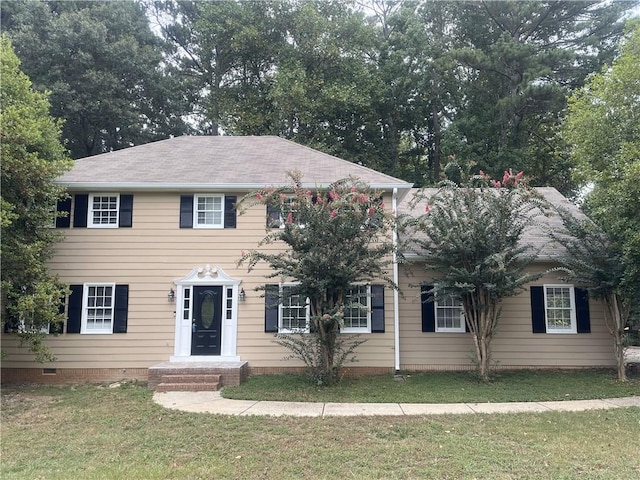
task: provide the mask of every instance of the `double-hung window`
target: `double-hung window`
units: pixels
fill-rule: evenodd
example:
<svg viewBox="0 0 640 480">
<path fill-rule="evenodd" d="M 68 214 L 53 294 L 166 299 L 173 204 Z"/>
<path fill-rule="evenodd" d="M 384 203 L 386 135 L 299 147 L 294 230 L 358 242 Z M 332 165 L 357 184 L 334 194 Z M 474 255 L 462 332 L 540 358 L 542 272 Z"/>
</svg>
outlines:
<svg viewBox="0 0 640 480">
<path fill-rule="evenodd" d="M 112 334 L 113 328 L 115 297 L 115 284 L 111 283 L 97 283 L 95 284 L 86 284 L 84 288 L 81 333 L 88 334 Z"/>
<path fill-rule="evenodd" d="M 371 330 L 371 301 L 371 287 L 368 285 L 356 285 L 351 288 L 347 294 L 344 310 L 344 327 L 341 332 L 348 333 L 369 333 Z"/>
<path fill-rule="evenodd" d="M 448 297 L 434 302 L 436 320 L 435 331 L 438 332 L 465 332 L 465 324 L 464 311 L 460 299 L 456 297 Z"/>
<path fill-rule="evenodd" d="M 309 301 L 295 291 L 296 284 L 271 284 L 265 286 L 265 332 L 282 333 L 309 332 L 310 326 L 310 314 Z M 384 287 L 380 285 L 356 285 L 348 291 L 345 303 L 343 333 L 385 333 L 385 302 Z"/>
<path fill-rule="evenodd" d="M 89 197 L 88 227 L 99 228 L 118 228 L 119 208 L 119 203 L 120 199 L 118 194 L 91 194 Z"/>
<path fill-rule="evenodd" d="M 309 309 L 308 300 L 299 294 L 295 293 L 295 285 L 282 285 L 280 289 L 282 301 L 279 306 L 279 332 L 283 333 L 302 332 L 309 330 Z"/>
<path fill-rule="evenodd" d="M 193 224 L 195 228 L 224 228 L 224 212 L 225 206 L 224 195 L 196 195 L 194 205 L 194 215 Z"/>
<path fill-rule="evenodd" d="M 546 329 L 547 333 L 576 333 L 576 314 L 574 290 L 573 286 L 559 285 L 544 285 L 544 301 L 545 309 Z"/>
</svg>

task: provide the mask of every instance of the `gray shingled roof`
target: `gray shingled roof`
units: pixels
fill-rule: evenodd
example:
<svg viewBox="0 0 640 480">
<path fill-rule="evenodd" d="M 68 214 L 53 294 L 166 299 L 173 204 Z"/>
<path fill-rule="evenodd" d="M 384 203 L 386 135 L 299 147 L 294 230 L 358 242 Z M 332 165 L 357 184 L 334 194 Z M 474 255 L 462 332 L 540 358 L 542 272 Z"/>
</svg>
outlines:
<svg viewBox="0 0 640 480">
<path fill-rule="evenodd" d="M 70 189 L 103 189 L 116 190 L 137 189 L 178 190 L 217 189 L 226 191 L 235 190 L 249 190 L 271 185 L 281 185 L 287 182 L 286 171 L 298 170 L 302 172 L 303 183 L 310 187 L 327 185 L 339 179 L 351 176 L 357 177 L 374 187 L 387 190 L 394 188 L 407 191 L 412 185 L 404 181 L 275 136 L 182 136 L 77 160 L 73 168 L 58 179 L 59 183 L 66 185 Z"/>
<path fill-rule="evenodd" d="M 559 230 L 562 225 L 562 221 L 558 215 L 553 214 L 545 217 L 541 216 L 537 218 L 535 223 L 526 228 L 522 238 L 522 243 L 532 246 L 535 250 L 539 251 L 538 260 L 543 261 L 548 261 L 558 257 L 565 250 L 559 244 L 550 241 L 549 237 L 545 230 L 549 229 L 555 231 Z M 579 217 L 584 217 L 584 215 L 576 205 L 571 202 L 553 187 L 536 187 L 535 190 L 541 194 L 551 205 L 569 210 Z M 418 189 L 411 189 L 409 193 L 398 203 L 398 214 L 407 214 L 422 215 L 425 210 L 426 200 L 421 201 L 412 208 L 410 205 Z M 424 188 L 423 194 L 427 199 L 439 190 L 435 188 Z M 417 233 L 404 234 L 406 238 Z M 411 256 L 409 252 L 407 256 Z"/>
</svg>

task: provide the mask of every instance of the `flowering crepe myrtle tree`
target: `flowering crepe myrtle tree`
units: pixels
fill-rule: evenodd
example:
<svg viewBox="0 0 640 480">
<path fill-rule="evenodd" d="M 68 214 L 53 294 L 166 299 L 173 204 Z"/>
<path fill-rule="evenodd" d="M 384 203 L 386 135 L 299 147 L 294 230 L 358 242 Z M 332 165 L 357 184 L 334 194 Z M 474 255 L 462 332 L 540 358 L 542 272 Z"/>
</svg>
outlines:
<svg viewBox="0 0 640 480">
<path fill-rule="evenodd" d="M 522 172 L 515 174 L 510 170 L 505 172 L 502 180 L 493 180 L 483 173 L 470 177 L 462 187 L 446 179 L 434 195 L 427 195 L 423 189 L 416 193 L 412 205 L 424 205 L 424 213 L 407 221 L 406 228 L 413 234 L 412 245 L 428 271 L 437 273 L 426 301 L 431 302 L 453 297 L 461 300 L 466 324 L 473 337 L 479 378 L 484 381 L 489 381 L 491 344 L 501 313 L 502 299 L 518 294 L 528 282 L 538 279 L 542 274 L 527 273 L 526 269 L 536 257 L 536 253 L 531 246 L 523 243 L 523 233 L 546 209 L 542 198 L 523 181 Z"/>
<path fill-rule="evenodd" d="M 298 172 L 291 172 L 289 186 L 266 188 L 243 197 L 239 204 L 240 213 L 256 204 L 267 206 L 269 228 L 266 235 L 259 243 L 257 249 L 243 253 L 238 264 L 247 263 L 250 272 L 260 261 L 265 263 L 272 269 L 266 278 L 277 278 L 293 284 L 291 288 L 280 291 L 278 301 L 283 302 L 287 297 L 296 296 L 307 300 L 309 309 L 309 328 L 290 334 L 276 333 L 276 342 L 292 351 L 290 358 L 297 358 L 303 361 L 312 377 L 318 384 L 332 384 L 336 382 L 342 365 L 348 360 L 354 361 L 354 349 L 364 342 L 356 337 L 339 334 L 344 324 L 344 308 L 366 308 L 349 297 L 348 293 L 354 285 L 376 281 L 397 288 L 389 274 L 394 250 L 391 233 L 394 226 L 394 216 L 385 209 L 381 192 L 372 190 L 367 184 L 355 178 L 341 179 L 325 188 L 310 189 L 305 187 Z M 277 252 L 264 248 L 269 244 L 282 245 L 284 249 Z"/>
</svg>

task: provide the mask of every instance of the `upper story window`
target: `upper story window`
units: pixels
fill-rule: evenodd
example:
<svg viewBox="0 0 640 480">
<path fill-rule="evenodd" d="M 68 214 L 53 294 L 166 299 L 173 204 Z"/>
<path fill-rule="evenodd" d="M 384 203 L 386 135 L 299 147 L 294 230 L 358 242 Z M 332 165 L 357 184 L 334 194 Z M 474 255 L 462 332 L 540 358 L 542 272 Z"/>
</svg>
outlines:
<svg viewBox="0 0 640 480">
<path fill-rule="evenodd" d="M 434 302 L 436 321 L 436 332 L 465 332 L 465 321 L 463 308 L 460 299 L 455 297 L 448 297 L 448 298 Z"/>
<path fill-rule="evenodd" d="M 236 228 L 237 220 L 236 204 L 237 200 L 237 196 L 226 195 L 222 194 L 197 194 L 193 195 L 180 195 L 179 228 L 212 228 Z"/>
<path fill-rule="evenodd" d="M 57 212 L 66 212 L 56 219 L 56 228 L 70 228 L 72 216 L 73 228 L 131 228 L 133 224 L 133 194 L 105 193 L 94 193 L 92 194 L 73 194 L 73 200 L 69 198 L 57 202 Z"/>
<path fill-rule="evenodd" d="M 89 198 L 88 227 L 101 228 L 118 228 L 119 210 L 119 194 L 91 194 Z"/>
<path fill-rule="evenodd" d="M 574 289 L 572 286 L 558 285 L 544 285 L 544 296 L 546 327 L 547 333 L 576 333 L 576 315 Z"/>
<path fill-rule="evenodd" d="M 194 222 L 194 226 L 197 228 L 224 228 L 224 195 L 195 195 Z"/>
</svg>

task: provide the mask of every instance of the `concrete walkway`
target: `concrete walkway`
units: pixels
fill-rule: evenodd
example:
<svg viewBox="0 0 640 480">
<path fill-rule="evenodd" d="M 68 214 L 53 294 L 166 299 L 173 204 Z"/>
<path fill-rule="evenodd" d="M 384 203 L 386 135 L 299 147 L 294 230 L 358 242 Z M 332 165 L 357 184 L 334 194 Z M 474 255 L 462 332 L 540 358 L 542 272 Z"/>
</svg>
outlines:
<svg viewBox="0 0 640 480">
<path fill-rule="evenodd" d="M 486 403 L 416 404 L 412 403 L 326 403 L 232 400 L 221 397 L 220 392 L 167 392 L 154 394 L 153 400 L 165 408 L 190 412 L 236 415 L 291 416 L 304 417 L 359 416 L 390 416 L 489 413 L 541 412 L 554 411 L 579 411 L 616 408 L 633 406 L 640 407 L 640 396 L 610 399 L 567 401 L 534 402 Z"/>
</svg>

